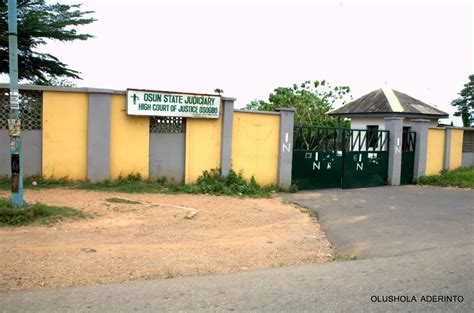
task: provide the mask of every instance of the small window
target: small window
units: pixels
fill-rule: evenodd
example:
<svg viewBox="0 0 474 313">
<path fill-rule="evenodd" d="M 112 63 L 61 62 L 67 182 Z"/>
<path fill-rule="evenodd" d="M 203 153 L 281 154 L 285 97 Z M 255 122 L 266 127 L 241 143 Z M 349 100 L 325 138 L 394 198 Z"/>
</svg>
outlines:
<svg viewBox="0 0 474 313">
<path fill-rule="evenodd" d="M 376 149 L 378 145 L 378 134 L 379 126 L 377 125 L 367 125 L 366 140 L 366 145 L 367 149 L 371 148 Z"/>
</svg>

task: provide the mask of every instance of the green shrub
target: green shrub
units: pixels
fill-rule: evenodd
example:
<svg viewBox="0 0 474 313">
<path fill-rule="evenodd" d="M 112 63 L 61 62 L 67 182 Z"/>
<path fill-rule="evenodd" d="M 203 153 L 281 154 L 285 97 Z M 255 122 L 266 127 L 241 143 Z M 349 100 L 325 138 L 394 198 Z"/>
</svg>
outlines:
<svg viewBox="0 0 474 313">
<path fill-rule="evenodd" d="M 441 171 L 439 175 L 432 175 L 420 177 L 418 183 L 424 185 L 449 186 L 465 188 L 474 188 L 474 166 L 467 168 L 462 168 L 451 171 Z"/>
<path fill-rule="evenodd" d="M 194 184 L 190 184 L 186 185 L 172 181 L 168 181 L 165 177 L 160 177 L 155 180 L 143 180 L 140 174 L 136 173 L 130 174 L 124 177 L 120 176 L 117 180 L 107 180 L 99 182 L 81 182 L 64 179 L 55 180 L 51 179 L 45 179 L 41 177 L 25 177 L 25 189 L 54 188 L 67 188 L 88 190 L 122 192 L 127 193 L 176 193 L 207 194 L 237 196 L 268 197 L 273 192 L 294 192 L 298 189 L 293 185 L 288 189 L 281 188 L 275 185 L 261 187 L 252 176 L 248 181 L 240 174 L 231 169 L 228 175 L 223 177 L 219 169 L 213 169 L 208 171 L 204 171 Z M 9 190 L 11 186 L 9 177 L 0 177 L 0 189 Z M 33 185 L 33 181 L 38 184 Z"/>
<path fill-rule="evenodd" d="M 210 194 L 221 195 L 254 196 L 269 196 L 271 190 L 261 187 L 257 182 L 253 176 L 249 181 L 245 180 L 240 172 L 238 175 L 234 170 L 230 170 L 228 176 L 222 176 L 220 169 L 213 169 L 209 171 L 204 171 L 202 175 L 198 179 L 196 183 L 197 190 L 201 193 Z"/>
</svg>

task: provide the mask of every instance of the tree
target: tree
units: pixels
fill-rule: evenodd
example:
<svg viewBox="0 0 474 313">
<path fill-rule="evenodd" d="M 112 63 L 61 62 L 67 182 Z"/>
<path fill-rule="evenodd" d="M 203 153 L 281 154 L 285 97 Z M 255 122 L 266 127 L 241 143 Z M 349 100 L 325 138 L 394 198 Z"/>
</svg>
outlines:
<svg viewBox="0 0 474 313">
<path fill-rule="evenodd" d="M 58 3 L 54 4 L 46 4 L 44 0 L 31 0 L 29 1 L 19 1 L 18 8 L 18 50 L 19 78 L 38 84 L 47 85 L 69 78 L 74 79 L 80 79 L 79 72 L 69 68 L 56 57 L 50 54 L 37 52 L 37 48 L 47 43 L 47 40 L 55 40 L 63 42 L 68 42 L 78 40 L 88 40 L 92 35 L 78 32 L 75 27 L 92 23 L 97 20 L 88 16 L 94 11 L 80 11 L 80 4 L 68 5 Z M 8 42 L 8 29 L 7 6 L 6 1 L 1 1 L 0 6 L 0 73 L 8 73 L 9 69 Z"/>
<path fill-rule="evenodd" d="M 313 82 L 307 81 L 300 84 L 295 84 L 291 87 L 280 87 L 275 89 L 269 96 L 268 102 L 261 100 L 254 100 L 247 104 L 246 109 L 251 110 L 273 111 L 278 108 L 291 108 L 295 109 L 295 125 L 312 125 L 333 126 L 337 126 L 337 119 L 326 115 L 333 107 L 336 102 L 345 103 L 345 100 L 349 97 L 350 89 L 348 86 L 339 86 L 333 87 L 324 80 L 319 81 L 317 80 Z M 344 121 L 341 126 L 348 126 L 348 122 Z"/>
<path fill-rule="evenodd" d="M 457 116 L 461 116 L 463 123 L 463 127 L 471 127 L 474 121 L 474 116 L 473 118 L 474 110 L 474 74 L 469 75 L 469 82 L 464 85 L 464 87 L 459 94 L 461 96 L 450 103 L 450 104 L 458 108 L 454 115 Z"/>
</svg>

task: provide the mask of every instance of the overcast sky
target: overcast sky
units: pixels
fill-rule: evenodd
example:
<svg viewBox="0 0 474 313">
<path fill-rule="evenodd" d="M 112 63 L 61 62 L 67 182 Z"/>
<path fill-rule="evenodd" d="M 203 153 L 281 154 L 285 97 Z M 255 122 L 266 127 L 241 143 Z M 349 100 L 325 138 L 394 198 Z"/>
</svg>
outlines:
<svg viewBox="0 0 474 313">
<path fill-rule="evenodd" d="M 471 1 L 289 1 L 221 1 L 175 1 L 78 0 L 61 2 L 73 3 L 82 2 L 84 9 L 93 10 L 97 22 L 80 30 L 92 33 L 96 37 L 85 42 L 63 43 L 52 43 L 41 49 L 55 55 L 81 73 L 83 80 L 77 82 L 78 86 L 120 89 L 133 88 L 210 93 L 218 87 L 225 91 L 224 96 L 237 97 L 237 107 L 241 107 L 253 99 L 267 99 L 269 93 L 278 86 L 287 86 L 307 80 L 325 79 L 334 85 L 347 85 L 351 87 L 354 98 L 386 85 L 452 113 L 453 109 L 449 105 L 473 72 L 473 6 Z"/>
</svg>

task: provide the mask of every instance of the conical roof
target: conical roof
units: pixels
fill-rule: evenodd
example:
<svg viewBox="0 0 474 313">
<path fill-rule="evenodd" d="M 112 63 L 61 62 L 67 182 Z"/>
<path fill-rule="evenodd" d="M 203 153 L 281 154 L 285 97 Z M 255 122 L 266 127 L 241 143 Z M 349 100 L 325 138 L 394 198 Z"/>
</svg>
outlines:
<svg viewBox="0 0 474 313">
<path fill-rule="evenodd" d="M 449 114 L 410 96 L 401 92 L 388 88 L 384 87 L 369 93 L 339 108 L 328 113 L 329 115 L 336 116 L 370 115 L 418 115 L 421 117 L 425 116 L 441 118 L 448 117 Z"/>
</svg>

